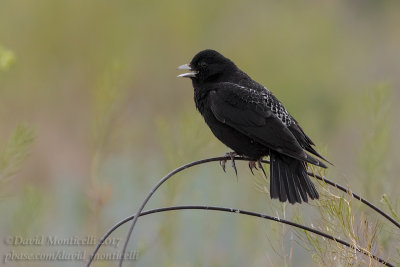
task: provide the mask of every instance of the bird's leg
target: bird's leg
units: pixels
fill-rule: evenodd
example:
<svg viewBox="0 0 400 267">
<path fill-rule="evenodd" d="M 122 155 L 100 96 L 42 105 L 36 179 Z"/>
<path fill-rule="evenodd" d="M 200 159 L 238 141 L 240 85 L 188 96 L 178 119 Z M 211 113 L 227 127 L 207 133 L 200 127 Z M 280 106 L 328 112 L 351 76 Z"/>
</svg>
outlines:
<svg viewBox="0 0 400 267">
<path fill-rule="evenodd" d="M 238 176 L 237 170 L 234 157 L 238 155 L 237 154 L 236 152 L 229 152 L 224 155 L 226 157 L 230 157 L 232 164 L 232 166 L 235 171 L 236 176 Z M 224 172 L 226 172 L 225 163 L 226 165 L 227 160 L 225 159 L 220 161 L 220 164 Z"/>
<path fill-rule="evenodd" d="M 256 165 L 256 161 L 250 161 L 248 162 L 249 168 L 250 170 L 253 175 L 254 175 L 253 169 L 254 167 L 257 171 L 258 169 Z"/>
<path fill-rule="evenodd" d="M 261 160 L 263 159 L 259 159 L 258 161 L 257 159 L 257 164 L 260 169 L 261 169 L 263 173 L 265 178 L 267 179 L 267 176 L 265 171 L 262 165 L 262 164 Z M 255 162 L 254 163 L 255 165 Z"/>
</svg>

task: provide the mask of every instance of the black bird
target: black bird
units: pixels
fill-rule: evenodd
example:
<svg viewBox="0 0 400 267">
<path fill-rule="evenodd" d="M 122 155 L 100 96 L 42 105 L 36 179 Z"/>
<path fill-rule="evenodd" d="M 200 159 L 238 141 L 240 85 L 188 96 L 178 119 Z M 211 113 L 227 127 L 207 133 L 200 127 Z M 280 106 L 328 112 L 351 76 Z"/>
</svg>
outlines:
<svg viewBox="0 0 400 267">
<path fill-rule="evenodd" d="M 315 145 L 304 132 L 297 122 L 288 112 L 277 98 L 265 87 L 251 79 L 247 74 L 239 69 L 233 62 L 216 51 L 208 49 L 200 52 L 193 58 L 189 64 L 183 65 L 177 68 L 191 71 L 177 76 L 191 78 L 194 89 L 194 98 L 196 106 L 213 133 L 220 141 L 232 149 L 235 153 L 228 153 L 231 157 L 234 166 L 233 156 L 237 154 L 251 159 L 249 166 L 251 170 L 256 167 L 255 162 L 262 168 L 260 161 L 263 157 L 270 155 L 270 192 L 271 198 L 278 198 L 282 202 L 288 201 L 293 204 L 308 201 L 308 197 L 312 199 L 318 199 L 319 195 L 314 185 L 306 173 L 307 163 L 326 168 L 325 164 L 305 152 L 306 151 L 328 162 L 311 146 Z"/>
</svg>

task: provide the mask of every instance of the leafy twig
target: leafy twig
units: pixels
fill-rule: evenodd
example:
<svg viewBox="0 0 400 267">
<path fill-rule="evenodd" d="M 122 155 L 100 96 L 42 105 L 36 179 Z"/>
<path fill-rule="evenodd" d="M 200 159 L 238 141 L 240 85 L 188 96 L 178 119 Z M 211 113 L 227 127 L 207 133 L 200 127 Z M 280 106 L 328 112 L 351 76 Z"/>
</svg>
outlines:
<svg viewBox="0 0 400 267">
<path fill-rule="evenodd" d="M 358 200 L 369 207 L 374 210 L 387 219 L 400 229 L 400 223 L 393 218 L 382 210 L 367 200 L 363 198 L 342 186 L 318 175 L 308 172 L 308 175 L 324 182 L 327 184 L 337 188 L 340 190 L 349 194 L 354 198 Z M 265 162 L 267 161 L 262 161 Z"/>
</svg>

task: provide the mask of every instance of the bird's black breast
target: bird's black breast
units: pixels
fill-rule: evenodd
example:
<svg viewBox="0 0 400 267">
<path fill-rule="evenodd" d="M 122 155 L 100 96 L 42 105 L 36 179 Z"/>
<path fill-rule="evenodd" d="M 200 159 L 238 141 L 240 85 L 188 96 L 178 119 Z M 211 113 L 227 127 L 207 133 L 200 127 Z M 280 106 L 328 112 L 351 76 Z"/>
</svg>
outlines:
<svg viewBox="0 0 400 267">
<path fill-rule="evenodd" d="M 195 100 L 196 106 L 199 111 L 203 117 L 205 121 L 213 133 L 220 141 L 233 150 L 237 153 L 253 159 L 258 159 L 269 154 L 269 149 L 255 141 L 251 138 L 235 129 L 227 124 L 217 119 L 213 113 L 211 109 L 210 96 L 211 91 L 204 93 L 205 90 L 196 93 L 197 90 L 195 90 Z"/>
</svg>

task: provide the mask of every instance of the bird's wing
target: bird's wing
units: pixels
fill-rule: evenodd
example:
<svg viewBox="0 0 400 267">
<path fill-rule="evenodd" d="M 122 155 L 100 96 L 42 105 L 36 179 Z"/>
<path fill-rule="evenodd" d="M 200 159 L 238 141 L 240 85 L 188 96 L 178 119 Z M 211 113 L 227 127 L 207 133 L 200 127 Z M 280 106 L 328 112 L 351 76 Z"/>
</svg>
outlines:
<svg viewBox="0 0 400 267">
<path fill-rule="evenodd" d="M 267 90 L 263 91 L 252 89 L 235 84 L 226 82 L 224 83 L 219 83 L 208 95 L 212 112 L 217 119 L 258 142 L 280 153 L 321 166 L 320 162 L 309 155 L 305 153 L 293 134 L 287 127 L 283 118 L 285 114 L 281 114 L 279 109 L 282 105 Z M 267 104 L 270 97 L 279 104 L 278 108 Z M 287 114 L 287 111 L 283 109 Z"/>
<path fill-rule="evenodd" d="M 332 165 L 334 165 L 316 151 L 313 147 L 314 143 L 312 141 L 304 132 L 298 123 L 292 117 L 293 122 L 288 127 L 288 128 L 292 133 L 295 137 L 301 146 L 307 151 L 311 153 L 329 163 Z"/>
</svg>

